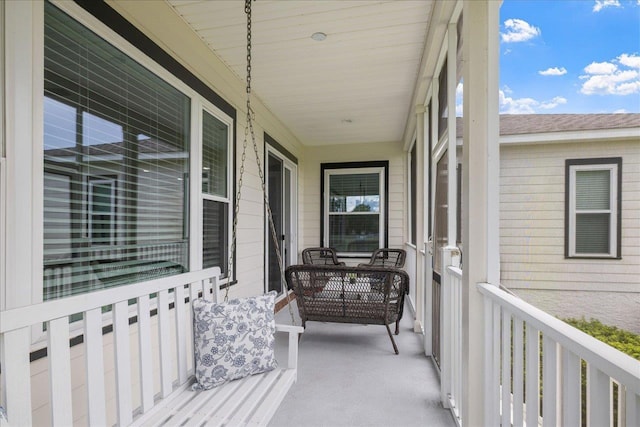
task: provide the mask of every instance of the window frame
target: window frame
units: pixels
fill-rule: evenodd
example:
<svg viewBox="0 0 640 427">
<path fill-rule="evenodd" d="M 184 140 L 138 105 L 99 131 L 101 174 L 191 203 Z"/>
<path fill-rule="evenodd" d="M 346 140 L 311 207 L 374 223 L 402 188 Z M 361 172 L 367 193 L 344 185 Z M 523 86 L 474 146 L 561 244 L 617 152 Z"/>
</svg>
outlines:
<svg viewBox="0 0 640 427">
<path fill-rule="evenodd" d="M 192 208 L 198 209 L 197 224 L 196 228 L 200 246 L 196 253 L 191 254 L 191 258 L 195 256 L 198 260 L 198 268 L 202 268 L 204 245 L 201 240 L 204 233 L 204 204 L 205 200 L 226 204 L 227 218 L 227 246 L 226 250 L 227 256 L 226 263 L 228 264 L 228 256 L 232 245 L 233 211 L 235 188 L 235 172 L 232 161 L 235 157 L 234 144 L 234 120 L 210 102 L 200 99 L 198 104 L 197 123 L 198 127 L 197 140 L 197 152 L 192 152 L 192 156 L 196 156 L 198 174 L 191 173 L 198 176 L 197 180 L 198 204 Z M 205 112 L 226 125 L 228 130 L 227 134 L 226 191 L 226 197 L 203 192 L 202 188 L 204 165 L 203 159 L 204 131 L 204 116 Z M 230 283 L 228 272 L 224 273 L 229 265 L 219 266 L 224 274 L 220 278 L 220 284 Z M 235 256 L 232 268 L 233 277 L 231 282 L 235 284 L 236 270 Z"/>
<path fill-rule="evenodd" d="M 622 157 L 613 157 L 611 158 L 569 159 L 565 160 L 565 258 L 572 259 L 621 259 L 621 231 L 622 173 Z M 609 209 L 603 210 L 585 210 L 585 212 L 600 213 L 610 213 L 609 228 L 609 253 L 582 253 L 576 252 L 576 216 L 580 213 L 576 208 L 576 171 L 593 171 L 595 170 L 606 170 L 610 172 Z"/>
<path fill-rule="evenodd" d="M 321 219 L 321 246 L 331 246 L 329 235 L 329 194 L 328 190 L 330 177 L 334 175 L 376 173 L 380 173 L 380 199 L 379 239 L 378 248 L 385 248 L 388 244 L 388 210 L 389 188 L 389 161 L 368 161 L 366 162 L 324 163 L 321 164 L 321 210 L 322 214 Z M 369 258 L 372 252 L 338 252 L 337 255 L 344 258 Z"/>
</svg>

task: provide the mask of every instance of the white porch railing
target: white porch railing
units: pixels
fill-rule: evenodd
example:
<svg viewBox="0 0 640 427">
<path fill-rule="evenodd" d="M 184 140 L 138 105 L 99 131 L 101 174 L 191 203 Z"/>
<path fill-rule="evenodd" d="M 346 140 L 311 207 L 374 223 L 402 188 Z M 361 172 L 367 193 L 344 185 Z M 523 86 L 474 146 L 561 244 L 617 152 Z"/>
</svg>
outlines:
<svg viewBox="0 0 640 427">
<path fill-rule="evenodd" d="M 588 335 L 496 286 L 484 283 L 476 286 L 485 299 L 485 372 L 477 374 L 484 376 L 484 406 L 486 419 L 483 425 L 492 426 L 579 426 L 586 419 L 586 425 L 596 427 L 612 426 L 621 427 L 640 426 L 640 362 Z M 458 425 L 469 424 L 462 419 L 463 400 L 462 361 L 462 290 L 462 271 L 456 267 L 456 248 L 443 248 L 444 273 L 442 277 L 441 308 L 441 402 L 450 409 Z M 586 398 L 583 405 L 582 386 L 586 386 Z"/>
<path fill-rule="evenodd" d="M 175 380 L 182 385 L 193 371 L 192 362 L 191 311 L 186 299 L 193 300 L 201 293 L 208 299 L 212 299 L 212 289 L 218 290 L 215 278 L 221 273 L 218 267 L 70 297 L 0 312 L 0 359 L 3 401 L 10 425 L 19 426 L 37 424 L 56 425 L 71 425 L 75 422 L 91 425 L 128 425 L 136 414 L 146 412 L 153 406 L 156 393 L 164 397 L 172 392 Z M 32 331 L 42 332 L 45 324 L 47 340 L 41 345 L 46 349 L 47 357 L 36 362 L 30 363 Z M 69 315 L 83 313 L 82 344 L 70 348 L 70 332 Z M 41 414 L 42 418 L 34 419 L 32 413 Z M 103 335 L 106 327 L 114 332 Z M 109 312 L 102 309 L 107 306 L 112 306 Z M 152 309 L 158 314 L 152 318 Z M 106 351 L 113 346 L 114 352 Z M 35 369 L 36 363 L 43 365 Z"/>
<path fill-rule="evenodd" d="M 611 426 L 640 426 L 640 362 L 493 285 L 482 283 L 476 286 L 485 298 L 485 370 L 484 374 L 485 392 L 485 425 L 520 426 L 579 426 L 584 415 L 588 426 L 598 427 Z M 583 408 L 581 396 L 582 378 L 582 361 L 586 366 L 586 403 Z"/>
<path fill-rule="evenodd" d="M 462 270 L 456 267 L 450 266 L 445 268 L 442 278 L 440 311 L 441 315 L 440 335 L 441 351 L 440 357 L 441 379 L 441 399 L 444 406 L 450 409 L 457 424 L 461 426 L 462 408 L 462 279 Z M 443 252 L 443 260 L 447 266 L 452 261 L 452 251 L 455 255 L 455 249 L 445 248 Z"/>
</svg>

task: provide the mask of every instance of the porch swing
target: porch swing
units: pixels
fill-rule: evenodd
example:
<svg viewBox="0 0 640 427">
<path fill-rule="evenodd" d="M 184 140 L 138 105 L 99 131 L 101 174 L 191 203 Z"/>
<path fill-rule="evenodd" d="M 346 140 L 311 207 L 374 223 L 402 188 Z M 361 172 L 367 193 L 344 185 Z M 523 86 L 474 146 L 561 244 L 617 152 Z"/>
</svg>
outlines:
<svg viewBox="0 0 640 427">
<path fill-rule="evenodd" d="M 296 324 L 286 281 L 282 257 L 278 242 L 253 126 L 254 112 L 251 106 L 251 0 L 245 0 L 245 13 L 247 17 L 246 112 L 245 131 L 232 228 L 232 237 L 228 262 L 227 277 L 233 277 L 234 258 L 236 246 L 238 217 L 246 158 L 247 140 L 251 138 L 262 189 L 271 237 L 274 243 L 284 293 L 288 303 L 291 325 L 274 324 L 275 290 L 257 297 L 229 300 L 229 284 L 225 289 L 221 302 L 219 285 L 214 278 L 213 298 L 206 292 L 199 298 L 193 301 L 194 370 L 195 382 L 191 379 L 155 405 L 153 409 L 135 421 L 133 425 L 202 425 L 243 425 L 262 426 L 268 423 L 297 377 L 297 359 L 299 335 L 305 330 Z M 274 352 L 274 332 L 288 332 L 288 359 L 286 366 L 278 367 Z"/>
</svg>

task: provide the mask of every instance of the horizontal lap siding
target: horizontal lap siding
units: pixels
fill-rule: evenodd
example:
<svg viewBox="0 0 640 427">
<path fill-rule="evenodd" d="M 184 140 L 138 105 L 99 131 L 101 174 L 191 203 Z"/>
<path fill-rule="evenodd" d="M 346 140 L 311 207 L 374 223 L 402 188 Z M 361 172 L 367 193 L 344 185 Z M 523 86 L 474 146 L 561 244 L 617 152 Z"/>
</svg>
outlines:
<svg viewBox="0 0 640 427">
<path fill-rule="evenodd" d="M 600 320 L 632 329 L 640 329 L 640 319 L 632 319 L 634 315 L 606 315 L 607 311 L 633 309 L 633 313 L 640 312 L 640 147 L 637 140 L 614 142 L 567 143 L 512 146 L 503 144 L 501 148 L 500 205 L 501 282 L 518 294 L 543 309 L 559 316 L 582 314 L 587 317 L 597 313 Z M 565 220 L 565 159 L 622 157 L 622 260 L 565 259 L 564 252 Z M 601 309 L 594 309 L 598 301 L 602 301 Z"/>
</svg>

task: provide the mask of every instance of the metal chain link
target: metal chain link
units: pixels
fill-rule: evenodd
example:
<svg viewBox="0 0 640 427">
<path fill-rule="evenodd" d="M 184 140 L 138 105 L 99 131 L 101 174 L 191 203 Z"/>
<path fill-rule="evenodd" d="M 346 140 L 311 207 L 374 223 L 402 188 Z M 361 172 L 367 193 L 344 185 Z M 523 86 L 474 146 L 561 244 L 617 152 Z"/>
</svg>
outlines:
<svg viewBox="0 0 640 427">
<path fill-rule="evenodd" d="M 253 123 L 255 118 L 255 114 L 251 106 L 251 54 L 252 46 L 251 39 L 252 33 L 251 28 L 252 24 L 251 19 L 251 0 L 245 0 L 245 13 L 247 16 L 247 39 L 246 92 L 247 96 L 246 107 L 246 120 L 244 132 L 244 137 L 237 191 L 235 201 L 234 216 L 232 230 L 232 240 L 231 244 L 228 269 L 228 277 L 230 281 L 233 276 L 232 274 L 237 238 L 237 227 L 239 208 L 245 165 L 247 144 L 247 140 L 250 135 L 256 159 L 256 163 L 261 184 L 271 236 L 274 242 L 275 250 L 285 294 L 287 298 L 287 303 L 292 324 L 296 324 L 291 303 L 291 299 L 285 276 L 284 265 L 279 245 L 267 192 L 265 178 L 259 154 Z M 228 298 L 230 282 L 225 289 L 225 302 Z"/>
</svg>

